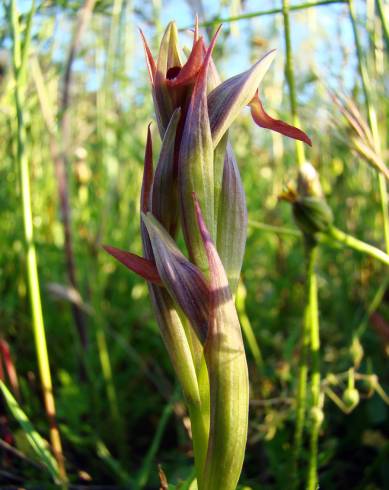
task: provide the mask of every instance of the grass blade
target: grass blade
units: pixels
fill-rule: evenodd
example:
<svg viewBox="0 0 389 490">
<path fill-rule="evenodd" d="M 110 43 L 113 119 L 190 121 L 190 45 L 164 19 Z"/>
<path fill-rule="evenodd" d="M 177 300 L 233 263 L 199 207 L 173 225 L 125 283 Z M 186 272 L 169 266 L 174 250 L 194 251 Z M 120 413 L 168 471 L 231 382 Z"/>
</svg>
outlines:
<svg viewBox="0 0 389 490">
<path fill-rule="evenodd" d="M 13 416 L 17 421 L 26 435 L 26 437 L 37 456 L 40 462 L 44 464 L 53 479 L 57 483 L 61 481 L 61 477 L 58 465 L 55 459 L 47 448 L 47 444 L 45 441 L 34 428 L 27 416 L 11 393 L 3 382 L 0 379 L 0 388 L 5 400 L 6 404 Z"/>
</svg>

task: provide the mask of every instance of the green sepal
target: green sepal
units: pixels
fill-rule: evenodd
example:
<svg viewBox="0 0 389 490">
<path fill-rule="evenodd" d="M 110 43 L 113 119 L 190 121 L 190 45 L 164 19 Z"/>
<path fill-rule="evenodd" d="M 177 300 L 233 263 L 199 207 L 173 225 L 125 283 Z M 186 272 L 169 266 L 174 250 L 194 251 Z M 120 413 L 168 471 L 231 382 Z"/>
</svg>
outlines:
<svg viewBox="0 0 389 490">
<path fill-rule="evenodd" d="M 205 358 L 208 370 L 210 386 L 210 427 L 209 440 L 204 472 L 201 476 L 201 483 L 200 490 L 235 490 L 239 479 L 243 463 L 247 437 L 248 419 L 249 393 L 248 371 L 241 330 L 233 299 L 222 263 L 202 217 L 199 204 L 196 199 L 195 204 L 199 227 L 209 261 L 211 298 L 210 303 L 210 316 L 207 340 L 204 347 Z"/>
<path fill-rule="evenodd" d="M 231 145 L 228 141 L 224 159 L 224 166 L 221 191 L 219 197 L 217 233 L 217 249 L 227 275 L 230 288 L 234 296 L 239 281 L 243 260 L 247 235 L 247 211 L 245 194 L 240 175 L 238 166 L 234 156 Z"/>
<path fill-rule="evenodd" d="M 197 224 L 192 195 L 195 192 L 201 204 L 204 214 L 204 218 L 212 237 L 216 238 L 216 224 L 214 208 L 215 199 L 214 194 L 214 150 L 208 114 L 207 95 L 207 73 L 213 47 L 216 39 L 216 34 L 209 47 L 202 66 L 195 83 L 189 107 L 187 112 L 182 136 L 179 159 L 179 184 L 181 217 L 184 236 L 191 260 L 206 274 L 208 269 L 208 262 Z"/>
<path fill-rule="evenodd" d="M 181 113 L 181 109 L 176 109 L 172 116 L 164 136 L 157 166 L 155 172 L 152 191 L 152 213 L 157 219 L 169 232 L 174 237 L 177 228 L 178 218 L 178 198 L 177 179 L 174 168 L 174 153 L 177 127 Z"/>
</svg>

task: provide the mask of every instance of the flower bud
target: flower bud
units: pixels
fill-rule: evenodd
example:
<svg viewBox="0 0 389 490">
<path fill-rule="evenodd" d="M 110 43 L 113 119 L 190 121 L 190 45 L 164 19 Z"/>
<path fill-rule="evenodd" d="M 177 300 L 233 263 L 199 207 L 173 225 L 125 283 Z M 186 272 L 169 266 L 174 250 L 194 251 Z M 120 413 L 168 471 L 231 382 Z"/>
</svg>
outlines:
<svg viewBox="0 0 389 490">
<path fill-rule="evenodd" d="M 364 355 L 364 351 L 360 341 L 358 337 L 354 337 L 352 343 L 350 347 L 350 353 L 353 361 L 353 365 L 358 367 L 360 364 L 362 360 Z"/>
<path fill-rule="evenodd" d="M 312 235 L 318 232 L 325 232 L 329 228 L 333 221 L 333 214 L 324 197 L 318 174 L 312 165 L 308 161 L 300 167 L 298 176 L 297 195 L 293 202 L 293 212 L 297 224 L 305 234 Z"/>
<path fill-rule="evenodd" d="M 354 388 L 348 388 L 343 392 L 342 399 L 345 405 L 350 412 L 358 405 L 360 398 L 358 390 Z"/>
</svg>

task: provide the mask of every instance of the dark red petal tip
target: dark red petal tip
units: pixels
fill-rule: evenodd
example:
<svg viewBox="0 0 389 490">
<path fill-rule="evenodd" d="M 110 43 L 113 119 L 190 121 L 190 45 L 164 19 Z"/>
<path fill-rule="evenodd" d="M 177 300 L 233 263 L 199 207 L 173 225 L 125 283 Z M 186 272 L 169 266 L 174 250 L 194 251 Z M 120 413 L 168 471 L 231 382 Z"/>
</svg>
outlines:
<svg viewBox="0 0 389 490">
<path fill-rule="evenodd" d="M 310 146 L 312 146 L 311 140 L 306 133 L 299 129 L 280 120 L 275 119 L 270 116 L 266 113 L 257 93 L 251 101 L 249 105 L 250 105 L 251 111 L 252 116 L 256 124 L 261 127 L 272 130 L 291 138 L 302 141 Z"/>
<path fill-rule="evenodd" d="M 155 263 L 149 260 L 126 251 L 107 245 L 103 245 L 104 250 L 115 258 L 129 269 L 148 281 L 149 281 L 157 285 L 163 285 L 157 269 Z"/>
</svg>

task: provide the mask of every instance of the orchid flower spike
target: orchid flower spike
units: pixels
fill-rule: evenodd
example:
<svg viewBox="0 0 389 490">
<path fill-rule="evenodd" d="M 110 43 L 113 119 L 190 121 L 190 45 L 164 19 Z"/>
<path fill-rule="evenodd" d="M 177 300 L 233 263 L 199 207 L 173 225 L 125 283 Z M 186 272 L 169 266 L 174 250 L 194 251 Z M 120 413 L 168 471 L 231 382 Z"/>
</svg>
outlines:
<svg viewBox="0 0 389 490">
<path fill-rule="evenodd" d="M 250 107 L 254 122 L 259 126 L 311 144 L 309 137 L 301 130 L 271 117 L 266 113 L 259 96 L 259 87 L 276 54 L 274 50 L 267 53 L 249 69 L 222 82 L 211 57 L 220 31 L 219 27 L 208 46 L 199 34 L 197 21 L 191 49 L 186 59 L 180 49 L 176 25 L 172 21 L 166 29 L 156 59 L 152 54 L 145 37 L 141 31 L 146 57 L 157 124 L 162 144 L 154 169 L 152 135 L 149 125 L 144 160 L 144 171 L 140 201 L 140 224 L 143 247 L 143 257 L 107 245 L 105 250 L 131 270 L 146 280 L 159 328 L 184 395 L 191 421 L 198 490 L 235 490 L 241 473 L 247 436 L 249 393 L 248 371 L 240 325 L 234 302 L 234 296 L 239 281 L 246 241 L 247 213 L 245 196 L 238 167 L 229 138 L 228 130 L 246 105 Z M 179 247 L 177 236 L 181 228 L 188 256 Z"/>
</svg>

